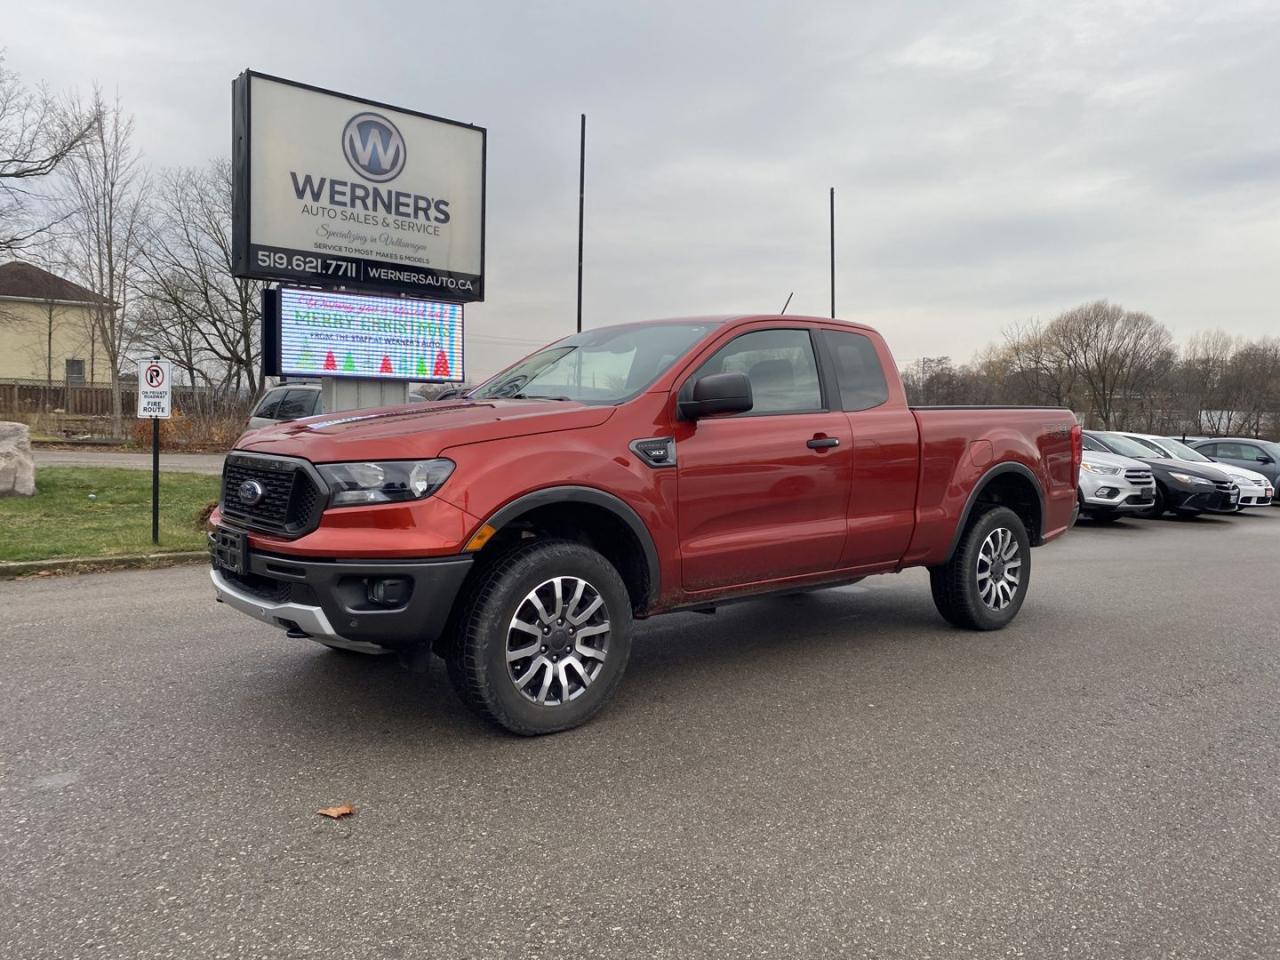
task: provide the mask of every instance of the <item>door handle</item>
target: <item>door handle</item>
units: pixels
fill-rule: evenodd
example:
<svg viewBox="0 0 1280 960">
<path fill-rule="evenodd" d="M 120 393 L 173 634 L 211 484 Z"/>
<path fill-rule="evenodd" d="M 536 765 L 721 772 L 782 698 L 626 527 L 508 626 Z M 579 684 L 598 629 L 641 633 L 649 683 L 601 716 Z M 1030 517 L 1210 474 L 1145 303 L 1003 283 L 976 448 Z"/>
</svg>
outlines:
<svg viewBox="0 0 1280 960">
<path fill-rule="evenodd" d="M 807 446 L 811 449 L 820 449 L 837 447 L 840 439 L 832 437 L 815 437 L 807 441 Z"/>
</svg>

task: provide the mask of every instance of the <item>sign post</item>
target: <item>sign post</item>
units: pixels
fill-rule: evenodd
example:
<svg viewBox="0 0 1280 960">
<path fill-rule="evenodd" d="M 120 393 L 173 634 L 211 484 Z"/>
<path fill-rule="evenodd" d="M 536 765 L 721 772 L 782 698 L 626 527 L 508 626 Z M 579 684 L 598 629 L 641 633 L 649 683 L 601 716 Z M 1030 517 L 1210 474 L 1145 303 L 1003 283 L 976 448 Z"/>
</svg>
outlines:
<svg viewBox="0 0 1280 960">
<path fill-rule="evenodd" d="M 172 379 L 172 366 L 170 361 L 156 357 L 138 361 L 138 405 L 137 418 L 152 420 L 152 545 L 159 545 L 159 451 L 160 447 L 159 424 L 160 419 L 169 419 L 171 415 Z"/>
</svg>

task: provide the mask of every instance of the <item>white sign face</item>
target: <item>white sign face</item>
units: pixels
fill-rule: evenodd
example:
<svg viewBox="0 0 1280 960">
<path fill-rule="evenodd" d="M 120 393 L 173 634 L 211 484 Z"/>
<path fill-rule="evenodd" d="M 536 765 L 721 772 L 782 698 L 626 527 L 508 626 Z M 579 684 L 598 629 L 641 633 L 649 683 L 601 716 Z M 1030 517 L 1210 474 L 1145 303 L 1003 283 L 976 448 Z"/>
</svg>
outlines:
<svg viewBox="0 0 1280 960">
<path fill-rule="evenodd" d="M 142 419 L 154 418 L 167 419 L 171 417 L 172 373 L 171 360 L 139 360 L 138 365 L 138 395 L 137 418 Z"/>
<path fill-rule="evenodd" d="M 395 109 L 248 72 L 235 81 L 235 253 L 236 275 L 403 292 L 452 301 L 483 300 L 485 130 L 476 127 Z"/>
</svg>

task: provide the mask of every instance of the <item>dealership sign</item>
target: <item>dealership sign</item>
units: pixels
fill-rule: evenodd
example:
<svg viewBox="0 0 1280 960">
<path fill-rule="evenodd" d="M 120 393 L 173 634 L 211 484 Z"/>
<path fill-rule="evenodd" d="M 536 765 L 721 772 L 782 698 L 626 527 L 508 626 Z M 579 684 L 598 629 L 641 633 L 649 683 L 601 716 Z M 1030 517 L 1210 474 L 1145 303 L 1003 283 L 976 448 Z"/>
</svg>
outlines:
<svg viewBox="0 0 1280 960">
<path fill-rule="evenodd" d="M 464 381 L 463 305 L 406 298 L 351 294 L 285 287 L 264 296 L 264 358 L 267 374 L 289 376 L 457 382 Z"/>
<path fill-rule="evenodd" d="M 482 128 L 404 110 L 246 71 L 233 84 L 234 225 L 233 236 L 234 274 L 242 277 L 405 292 L 457 302 L 483 300 L 486 131 Z"/>
</svg>

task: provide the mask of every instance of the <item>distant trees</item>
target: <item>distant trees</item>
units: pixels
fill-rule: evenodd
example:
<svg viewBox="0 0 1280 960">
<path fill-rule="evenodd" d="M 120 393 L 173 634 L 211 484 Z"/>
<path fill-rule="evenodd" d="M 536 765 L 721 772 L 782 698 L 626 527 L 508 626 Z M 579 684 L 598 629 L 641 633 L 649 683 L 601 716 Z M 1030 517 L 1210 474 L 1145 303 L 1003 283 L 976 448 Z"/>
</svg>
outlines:
<svg viewBox="0 0 1280 960">
<path fill-rule="evenodd" d="M 113 435 L 123 436 L 121 374 L 135 342 L 131 297 L 136 287 L 145 229 L 146 174 L 133 143 L 133 117 L 125 114 L 119 100 L 108 103 L 96 89 L 87 111 L 75 99 L 69 100 L 64 113 L 67 124 L 86 112 L 98 118 L 89 134 L 68 153 L 62 170 L 60 204 L 64 229 L 63 258 L 71 277 L 97 297 L 90 310 L 91 321 L 108 364 L 112 394 Z"/>
<path fill-rule="evenodd" d="M 231 246 L 232 218 L 232 176 L 230 160 L 218 159 L 202 168 L 183 168 L 164 172 L 157 181 L 142 265 L 143 280 L 141 288 L 147 304 L 141 330 L 149 343 L 158 347 L 182 366 L 193 384 L 201 382 L 255 393 L 260 387 L 261 283 L 232 277 Z"/>
<path fill-rule="evenodd" d="M 1047 323 L 1031 321 L 1009 327 L 1001 343 L 990 345 L 967 364 L 956 366 L 943 356 L 905 363 L 902 376 L 912 403 L 996 403 L 1064 406 L 1073 409 L 1091 426 L 1106 429 L 1138 429 L 1158 432 L 1280 434 L 1280 339 L 1240 340 L 1219 331 L 1196 334 L 1179 350 L 1167 328 L 1148 314 L 1130 311 L 1106 301 L 1096 301 L 1068 310 Z"/>
<path fill-rule="evenodd" d="M 16 74 L 6 69 L 0 52 L 0 258 L 7 258 L 41 241 L 59 217 L 43 202 L 50 175 L 62 167 L 73 152 L 91 136 L 99 118 L 93 112 L 67 108 L 66 104 L 60 105 L 44 87 L 28 90 Z"/>
</svg>

